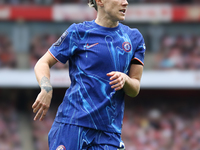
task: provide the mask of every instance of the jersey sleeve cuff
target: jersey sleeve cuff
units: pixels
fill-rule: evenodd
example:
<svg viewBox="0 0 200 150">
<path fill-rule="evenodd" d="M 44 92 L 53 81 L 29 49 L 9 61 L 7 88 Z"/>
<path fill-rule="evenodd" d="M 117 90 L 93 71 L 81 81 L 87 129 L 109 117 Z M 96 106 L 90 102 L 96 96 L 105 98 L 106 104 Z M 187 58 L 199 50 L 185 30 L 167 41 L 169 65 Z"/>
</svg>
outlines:
<svg viewBox="0 0 200 150">
<path fill-rule="evenodd" d="M 49 54 L 57 61 L 63 63 L 61 64 L 65 64 L 65 63 L 56 58 L 48 48 L 48 50 Z"/>
<path fill-rule="evenodd" d="M 133 58 L 131 61 L 131 64 L 142 64 L 140 65 L 144 66 L 144 64 L 141 60 L 137 58 Z"/>
</svg>

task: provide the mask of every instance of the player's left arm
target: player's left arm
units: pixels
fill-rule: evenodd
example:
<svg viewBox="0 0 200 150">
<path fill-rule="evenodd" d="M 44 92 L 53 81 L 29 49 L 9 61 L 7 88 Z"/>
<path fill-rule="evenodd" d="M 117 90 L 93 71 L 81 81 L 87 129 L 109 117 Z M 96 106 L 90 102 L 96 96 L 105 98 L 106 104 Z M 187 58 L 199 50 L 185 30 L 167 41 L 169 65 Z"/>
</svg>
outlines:
<svg viewBox="0 0 200 150">
<path fill-rule="evenodd" d="M 107 74 L 107 76 L 110 76 L 110 80 L 111 80 L 109 84 L 112 86 L 110 87 L 116 90 L 120 90 L 123 88 L 123 89 L 128 96 L 133 97 L 137 96 L 140 90 L 140 82 L 142 75 L 143 69 L 143 65 L 135 64 L 131 64 L 130 68 L 129 75 L 125 75 L 127 74 L 121 72 L 113 71 Z"/>
</svg>

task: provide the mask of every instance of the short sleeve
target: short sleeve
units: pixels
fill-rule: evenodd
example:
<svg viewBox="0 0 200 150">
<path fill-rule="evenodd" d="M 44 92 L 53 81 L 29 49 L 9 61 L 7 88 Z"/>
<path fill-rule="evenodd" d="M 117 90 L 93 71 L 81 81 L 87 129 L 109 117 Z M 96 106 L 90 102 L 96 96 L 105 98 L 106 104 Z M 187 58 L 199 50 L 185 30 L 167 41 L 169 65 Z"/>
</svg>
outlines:
<svg viewBox="0 0 200 150">
<path fill-rule="evenodd" d="M 64 64 L 65 64 L 72 54 L 72 51 L 76 48 L 78 47 L 76 46 L 77 40 L 74 35 L 76 31 L 75 28 L 76 30 L 76 24 L 72 24 L 60 37 L 49 49 L 50 54 L 58 61 Z"/>
<path fill-rule="evenodd" d="M 138 31 L 137 36 L 137 45 L 134 56 L 133 57 L 131 61 L 132 64 L 135 64 L 135 62 L 139 62 L 140 64 L 144 65 L 144 59 L 146 48 L 145 44 L 144 39 L 141 33 Z"/>
</svg>

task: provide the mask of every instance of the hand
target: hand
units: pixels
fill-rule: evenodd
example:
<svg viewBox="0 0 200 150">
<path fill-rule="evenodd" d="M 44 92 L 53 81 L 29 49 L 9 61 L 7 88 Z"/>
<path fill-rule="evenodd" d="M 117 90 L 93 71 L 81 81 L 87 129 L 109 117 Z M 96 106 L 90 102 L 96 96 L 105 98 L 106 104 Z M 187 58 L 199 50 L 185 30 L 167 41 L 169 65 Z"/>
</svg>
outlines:
<svg viewBox="0 0 200 150">
<path fill-rule="evenodd" d="M 111 82 L 109 84 L 112 86 L 110 87 L 116 90 L 114 91 L 120 90 L 124 87 L 127 76 L 127 75 L 121 72 L 113 71 L 109 73 L 107 73 L 107 76 L 111 76 L 110 77 Z"/>
<path fill-rule="evenodd" d="M 34 120 L 38 120 L 38 118 L 41 122 L 43 120 L 46 115 L 48 110 L 50 106 L 52 95 L 52 89 L 51 91 L 47 93 L 47 90 L 46 92 L 43 88 L 40 93 L 38 95 L 36 99 L 36 100 L 32 106 L 34 114 L 35 112 L 36 114 L 34 118 Z"/>
</svg>

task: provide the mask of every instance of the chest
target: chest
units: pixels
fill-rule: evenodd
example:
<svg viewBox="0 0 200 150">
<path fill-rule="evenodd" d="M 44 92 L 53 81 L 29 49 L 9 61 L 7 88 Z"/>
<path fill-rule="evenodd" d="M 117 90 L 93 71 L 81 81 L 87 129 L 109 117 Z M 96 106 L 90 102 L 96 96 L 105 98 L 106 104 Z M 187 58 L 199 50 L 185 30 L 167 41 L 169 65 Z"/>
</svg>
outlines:
<svg viewBox="0 0 200 150">
<path fill-rule="evenodd" d="M 81 45 L 80 50 L 86 52 L 87 54 L 90 53 L 94 55 L 97 55 L 97 57 L 107 58 L 108 59 L 109 57 L 113 59 L 118 59 L 116 58 L 124 59 L 122 58 L 127 59 L 127 57 L 132 56 L 134 53 L 134 45 L 132 45 L 132 43 L 131 39 L 127 34 L 121 35 L 116 32 L 117 33 L 113 32 L 115 33 L 101 34 L 96 35 L 92 34 L 88 35 L 87 40 L 85 41 L 81 41 Z"/>
<path fill-rule="evenodd" d="M 80 40 L 79 47 L 76 52 L 76 53 L 78 57 L 79 64 L 83 64 L 81 66 L 86 66 L 89 68 L 93 68 L 93 69 L 98 66 L 99 69 L 99 67 L 102 69 L 108 68 L 110 70 L 123 71 L 127 70 L 127 69 L 134 54 L 135 49 L 130 37 L 126 34 L 120 34 L 116 32 L 111 32 L 113 33 L 101 33 L 95 34 L 91 33 L 87 35 L 84 39 Z"/>
</svg>

